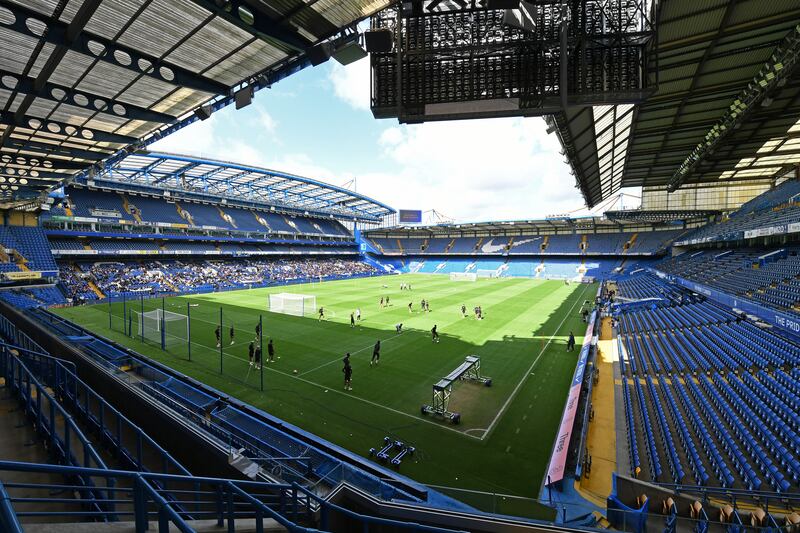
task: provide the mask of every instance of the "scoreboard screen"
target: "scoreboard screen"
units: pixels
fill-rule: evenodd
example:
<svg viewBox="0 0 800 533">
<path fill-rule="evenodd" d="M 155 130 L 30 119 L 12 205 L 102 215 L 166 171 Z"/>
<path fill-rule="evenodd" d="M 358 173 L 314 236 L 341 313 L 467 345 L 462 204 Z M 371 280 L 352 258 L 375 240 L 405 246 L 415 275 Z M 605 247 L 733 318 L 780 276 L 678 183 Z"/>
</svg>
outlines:
<svg viewBox="0 0 800 533">
<path fill-rule="evenodd" d="M 422 210 L 405 210 L 401 209 L 399 212 L 399 223 L 422 223 Z"/>
</svg>

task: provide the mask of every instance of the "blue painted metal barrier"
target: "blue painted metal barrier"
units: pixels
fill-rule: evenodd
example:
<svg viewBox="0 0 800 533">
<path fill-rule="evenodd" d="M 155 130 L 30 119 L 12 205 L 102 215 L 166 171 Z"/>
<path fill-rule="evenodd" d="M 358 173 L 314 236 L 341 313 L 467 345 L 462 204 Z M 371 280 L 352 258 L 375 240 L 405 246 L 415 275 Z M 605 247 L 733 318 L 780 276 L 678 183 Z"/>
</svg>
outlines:
<svg viewBox="0 0 800 533">
<path fill-rule="evenodd" d="M 227 525 L 228 532 L 235 532 L 237 520 L 250 528 L 254 519 L 257 531 L 263 531 L 265 520 L 273 520 L 292 533 L 310 533 L 325 531 L 334 520 L 346 521 L 354 530 L 367 533 L 387 528 L 429 533 L 456 533 L 456 530 L 364 515 L 331 503 L 298 485 L 125 471 L 0 461 L 0 478 L 4 472 L 36 473 L 68 478 L 81 477 L 103 480 L 111 487 L 109 500 L 115 504 L 114 518 L 135 522 L 136 533 L 144 533 L 152 521 L 156 521 L 158 533 L 168 533 L 170 524 L 185 533 L 194 532 L 191 521 L 195 519 L 215 519 L 220 527 Z M 42 490 L 46 495 L 76 488 L 69 484 L 50 482 L 8 482 L 5 494 L 0 484 L 0 519 L 19 525 L 18 518 L 44 517 L 75 521 L 108 521 L 113 513 L 103 510 L 103 501 L 97 501 L 96 510 L 84 510 L 83 501 L 66 498 L 15 497 L 8 492 L 22 488 L 27 495 Z M 13 504 L 35 502 L 61 504 L 57 510 L 13 512 Z M 180 494 L 179 501 L 171 501 L 166 494 Z M 12 527 L 2 530 L 16 533 L 23 531 Z M 310 526 L 318 522 L 321 530 Z"/>
<path fill-rule="evenodd" d="M 0 482 L 0 526 L 4 532 L 11 533 L 23 533 L 22 527 L 14 511 L 8 494 L 2 482 Z"/>
</svg>

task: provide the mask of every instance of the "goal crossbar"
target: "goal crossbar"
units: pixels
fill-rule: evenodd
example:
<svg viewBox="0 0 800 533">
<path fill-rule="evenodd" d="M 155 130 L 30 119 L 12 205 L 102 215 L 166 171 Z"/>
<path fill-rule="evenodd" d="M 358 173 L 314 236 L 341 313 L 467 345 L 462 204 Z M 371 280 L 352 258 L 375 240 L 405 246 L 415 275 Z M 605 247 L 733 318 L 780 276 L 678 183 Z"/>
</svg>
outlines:
<svg viewBox="0 0 800 533">
<path fill-rule="evenodd" d="M 287 314 L 295 316 L 301 316 L 312 315 L 316 310 L 316 297 L 313 295 L 290 293 L 278 293 L 268 295 L 268 310 L 271 312 Z"/>
</svg>

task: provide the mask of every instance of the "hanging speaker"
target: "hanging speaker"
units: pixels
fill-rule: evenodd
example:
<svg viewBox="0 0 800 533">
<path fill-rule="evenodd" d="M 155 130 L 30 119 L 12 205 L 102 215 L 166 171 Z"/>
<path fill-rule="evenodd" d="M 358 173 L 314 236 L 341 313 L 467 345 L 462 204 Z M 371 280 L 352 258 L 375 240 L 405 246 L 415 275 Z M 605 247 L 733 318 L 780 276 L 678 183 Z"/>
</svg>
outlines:
<svg viewBox="0 0 800 533">
<path fill-rule="evenodd" d="M 520 0 L 487 0 L 487 8 L 495 10 L 504 9 L 518 9 L 520 4 Z"/>
<path fill-rule="evenodd" d="M 330 57 L 330 52 L 328 47 L 326 43 L 321 43 L 317 45 L 310 48 L 306 53 L 306 55 L 310 62 L 312 66 L 317 66 L 327 61 Z"/>
<path fill-rule="evenodd" d="M 333 58 L 343 65 L 348 65 L 367 56 L 367 52 L 360 45 L 357 40 L 352 40 L 337 47 L 334 51 L 332 55 Z"/>
<path fill-rule="evenodd" d="M 251 104 L 253 95 L 252 88 L 248 86 L 234 93 L 234 97 L 235 107 L 237 110 L 245 107 Z"/>
<path fill-rule="evenodd" d="M 391 52 L 393 44 L 393 37 L 391 29 L 387 28 L 380 28 L 382 29 L 369 30 L 364 33 L 365 39 L 366 51 L 369 53 L 386 53 Z"/>
<path fill-rule="evenodd" d="M 208 119 L 212 113 L 212 109 L 208 104 L 203 106 L 199 107 L 194 110 L 195 115 L 202 121 Z"/>
</svg>

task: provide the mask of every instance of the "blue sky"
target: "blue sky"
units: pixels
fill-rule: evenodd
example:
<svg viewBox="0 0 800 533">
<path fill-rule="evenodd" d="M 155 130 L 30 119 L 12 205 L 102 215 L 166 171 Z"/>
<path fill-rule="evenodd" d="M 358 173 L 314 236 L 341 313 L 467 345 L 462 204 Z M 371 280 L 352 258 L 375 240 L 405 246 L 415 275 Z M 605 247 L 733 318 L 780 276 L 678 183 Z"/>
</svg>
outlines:
<svg viewBox="0 0 800 533">
<path fill-rule="evenodd" d="M 151 149 L 227 160 L 289 172 L 342 186 L 356 177 L 357 190 L 396 208 L 435 210 L 458 221 L 534 218 L 578 209 L 584 205 L 564 162 L 556 136 L 546 134 L 542 118 L 501 119 L 401 125 L 395 120 L 375 120 L 369 110 L 369 61 L 365 59 L 344 68 L 332 60 L 323 65 L 307 69 L 256 94 L 253 105 L 238 111 L 231 106 L 152 145 Z"/>
</svg>

